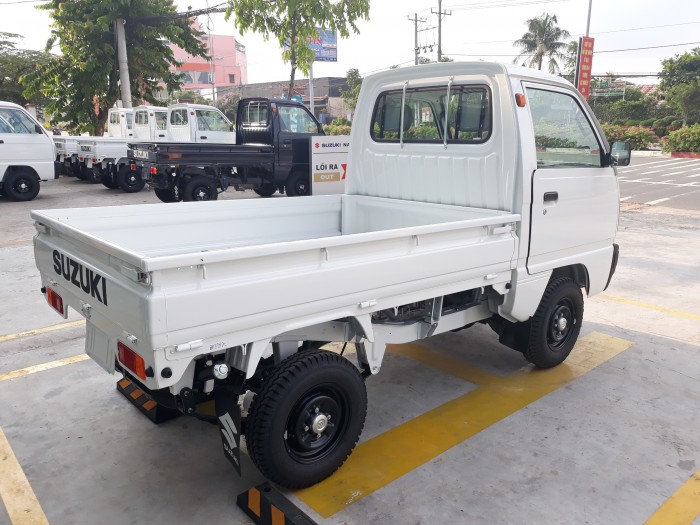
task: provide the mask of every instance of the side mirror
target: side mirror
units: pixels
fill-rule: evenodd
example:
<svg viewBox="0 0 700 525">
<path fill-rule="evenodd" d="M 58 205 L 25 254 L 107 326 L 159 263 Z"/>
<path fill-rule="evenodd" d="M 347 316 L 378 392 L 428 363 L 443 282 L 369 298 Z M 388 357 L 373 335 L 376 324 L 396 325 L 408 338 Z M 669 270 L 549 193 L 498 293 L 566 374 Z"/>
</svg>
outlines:
<svg viewBox="0 0 700 525">
<path fill-rule="evenodd" d="M 39 124 L 35 124 L 35 133 L 40 134 L 44 133 L 42 128 Z"/>
<path fill-rule="evenodd" d="M 627 166 L 630 164 L 631 156 L 631 144 L 628 142 L 623 142 L 619 141 L 613 143 L 610 156 L 612 165 L 623 166 Z"/>
</svg>

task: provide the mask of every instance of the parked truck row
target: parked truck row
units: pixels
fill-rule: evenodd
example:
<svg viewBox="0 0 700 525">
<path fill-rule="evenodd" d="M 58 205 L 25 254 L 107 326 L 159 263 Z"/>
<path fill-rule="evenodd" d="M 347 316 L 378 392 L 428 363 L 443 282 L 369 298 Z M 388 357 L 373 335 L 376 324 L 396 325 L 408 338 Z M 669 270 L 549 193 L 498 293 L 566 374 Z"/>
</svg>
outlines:
<svg viewBox="0 0 700 525">
<path fill-rule="evenodd" d="M 405 343 L 483 323 L 494 329 L 500 341 L 540 368 L 554 367 L 568 358 L 582 327 L 584 299 L 606 289 L 615 271 L 618 255 L 615 239 L 620 204 L 615 164 L 629 164 L 629 144 L 617 143 L 611 148 L 591 110 L 575 88 L 563 78 L 511 65 L 476 62 L 434 64 L 379 73 L 364 79 L 355 113 L 345 194 L 291 199 L 231 200 L 170 206 L 149 205 L 34 211 L 36 261 L 47 302 L 64 318 L 71 307 L 86 318 L 86 353 L 108 372 L 123 374 L 156 405 L 207 420 L 199 404 L 214 400 L 224 454 L 240 472 L 241 437 L 253 462 L 268 479 L 287 487 L 305 487 L 332 475 L 352 452 L 363 428 L 367 404 L 366 381 L 380 373 L 387 344 Z M 239 131 L 267 133 L 282 115 L 279 103 L 267 103 L 268 117 L 239 121 Z M 322 348 L 327 342 L 354 343 L 354 358 Z M 145 151 L 157 172 L 164 168 L 156 144 L 131 153 Z"/>
<path fill-rule="evenodd" d="M 238 106 L 236 129 L 217 108 L 192 104 L 178 104 L 164 108 L 144 106 L 131 110 L 116 108 L 109 111 L 110 137 L 56 137 L 57 151 L 65 173 L 95 183 L 101 182 L 108 188 L 119 188 L 126 192 L 138 192 L 147 184 L 163 202 L 169 202 L 217 199 L 218 193 L 230 187 L 240 190 L 252 189 L 261 196 L 270 196 L 278 191 L 291 196 L 308 195 L 310 191 L 310 137 L 323 134 L 323 128 L 303 105 L 291 101 L 256 98 L 242 100 Z"/>
</svg>

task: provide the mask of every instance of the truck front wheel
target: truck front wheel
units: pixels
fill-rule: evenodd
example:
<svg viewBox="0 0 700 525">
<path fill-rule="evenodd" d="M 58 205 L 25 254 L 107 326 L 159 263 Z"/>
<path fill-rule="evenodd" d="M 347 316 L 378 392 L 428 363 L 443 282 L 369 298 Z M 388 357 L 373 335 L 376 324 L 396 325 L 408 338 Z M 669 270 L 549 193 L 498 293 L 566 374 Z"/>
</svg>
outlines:
<svg viewBox="0 0 700 525">
<path fill-rule="evenodd" d="M 263 184 L 253 189 L 255 193 L 262 197 L 269 197 L 273 195 L 277 191 L 277 187 L 272 183 L 263 183 Z"/>
<path fill-rule="evenodd" d="M 535 315 L 531 318 L 529 336 L 527 347 L 524 352 L 525 358 L 539 368 L 551 368 L 563 362 L 573 349 L 581 329 L 584 306 L 581 289 L 571 278 L 558 278 L 549 283 L 544 293 Z"/>
<path fill-rule="evenodd" d="M 291 173 L 288 178 L 285 188 L 287 196 L 306 196 L 311 194 L 311 191 L 308 174 L 300 170 L 298 170 Z"/>
<path fill-rule="evenodd" d="M 204 177 L 194 177 L 185 184 L 183 195 L 183 201 L 202 201 L 217 200 L 218 194 L 216 186 L 214 182 Z"/>
<path fill-rule="evenodd" d="M 16 201 L 29 201 L 34 199 L 39 193 L 40 185 L 38 177 L 30 171 L 25 169 L 17 169 L 5 175 L 3 182 L 3 193 L 10 199 Z"/>
<path fill-rule="evenodd" d="M 118 185 L 125 193 L 133 193 L 141 191 L 145 185 L 145 182 L 139 173 L 131 170 L 129 166 L 123 165 L 118 171 L 116 179 Z"/>
<path fill-rule="evenodd" d="M 286 358 L 265 380 L 254 398 L 248 414 L 245 433 L 247 446 L 251 458 L 262 474 L 272 481 L 288 488 L 301 488 L 315 484 L 334 473 L 345 461 L 357 443 L 364 424 L 367 405 L 367 396 L 363 378 L 355 366 L 338 354 L 324 350 L 306 350 Z"/>
</svg>

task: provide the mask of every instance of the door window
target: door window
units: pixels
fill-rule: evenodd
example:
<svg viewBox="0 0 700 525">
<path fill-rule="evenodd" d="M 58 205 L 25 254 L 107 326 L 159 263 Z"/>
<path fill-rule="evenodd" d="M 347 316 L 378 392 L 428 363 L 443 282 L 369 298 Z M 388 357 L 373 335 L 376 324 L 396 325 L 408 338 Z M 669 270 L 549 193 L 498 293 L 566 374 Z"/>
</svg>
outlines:
<svg viewBox="0 0 700 525">
<path fill-rule="evenodd" d="M 23 134 L 32 134 L 36 133 L 35 122 L 26 114 L 24 112 L 17 109 L 9 108 L 0 108 L 0 132 L 4 133 Z"/>
<path fill-rule="evenodd" d="M 318 126 L 311 116 L 303 107 L 297 106 L 290 106 L 278 105 L 277 110 L 280 120 L 280 128 L 282 132 L 299 133 L 318 133 Z"/>
<path fill-rule="evenodd" d="M 171 112 L 170 123 L 175 126 L 182 126 L 187 124 L 188 120 L 187 109 L 176 109 Z"/>
<path fill-rule="evenodd" d="M 567 94 L 539 89 L 527 88 L 528 103 L 532 118 L 535 138 L 537 163 L 538 168 L 553 168 L 561 166 L 590 167 L 602 167 L 601 147 L 595 133 L 583 110 L 574 97 Z"/>
<path fill-rule="evenodd" d="M 219 112 L 211 110 L 196 110 L 197 128 L 200 131 L 223 131 L 225 132 L 230 131 L 230 125 Z"/>
<path fill-rule="evenodd" d="M 155 114 L 156 124 L 156 128 L 159 130 L 164 130 L 166 129 L 167 121 L 167 112 L 165 111 L 156 111 Z"/>
</svg>

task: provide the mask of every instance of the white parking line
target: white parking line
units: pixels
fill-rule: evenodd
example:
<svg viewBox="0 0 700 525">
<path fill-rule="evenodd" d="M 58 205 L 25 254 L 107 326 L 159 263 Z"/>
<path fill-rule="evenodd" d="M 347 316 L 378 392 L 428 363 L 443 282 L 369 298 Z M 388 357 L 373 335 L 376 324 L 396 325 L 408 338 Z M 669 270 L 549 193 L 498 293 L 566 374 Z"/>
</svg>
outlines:
<svg viewBox="0 0 700 525">
<path fill-rule="evenodd" d="M 671 198 L 661 198 L 663 199 L 659 199 L 651 201 L 645 203 L 643 204 L 650 205 L 654 205 L 671 200 Z"/>
<path fill-rule="evenodd" d="M 620 202 L 624 202 L 632 198 L 632 196 L 630 196 L 626 197 L 620 198 Z"/>
</svg>

